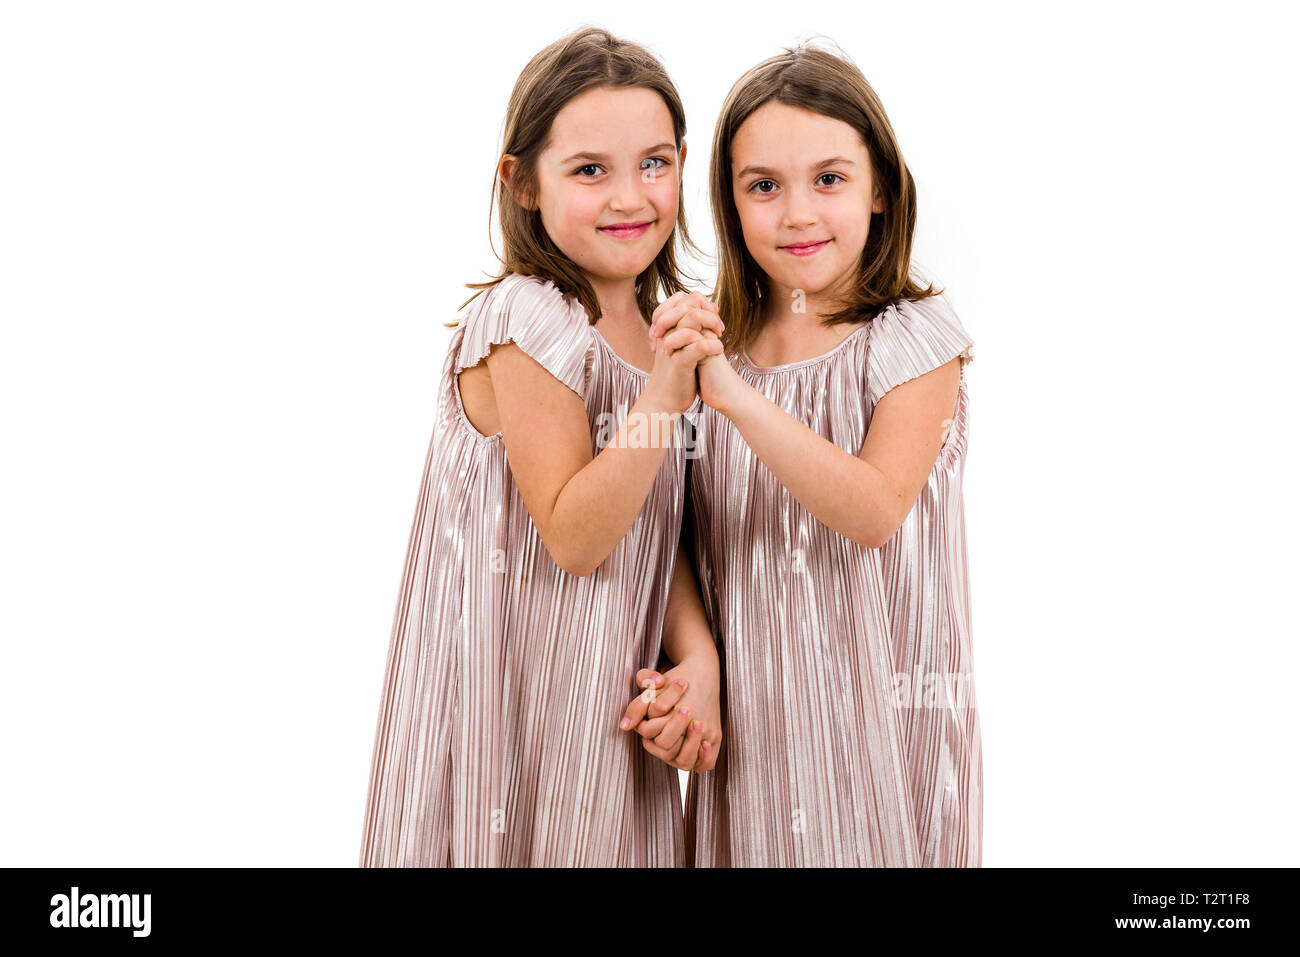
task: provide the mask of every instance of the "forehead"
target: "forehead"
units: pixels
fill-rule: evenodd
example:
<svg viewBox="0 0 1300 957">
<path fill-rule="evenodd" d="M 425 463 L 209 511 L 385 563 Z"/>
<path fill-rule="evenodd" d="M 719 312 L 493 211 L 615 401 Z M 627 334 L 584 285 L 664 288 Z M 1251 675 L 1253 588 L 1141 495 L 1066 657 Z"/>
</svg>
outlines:
<svg viewBox="0 0 1300 957">
<path fill-rule="evenodd" d="M 675 139 L 672 118 L 663 99 L 656 91 L 643 88 L 619 88 L 600 87 L 585 91 L 565 104 L 552 121 L 551 136 L 547 151 L 564 155 L 579 150 L 607 153 L 624 151 L 637 152 L 664 141 L 671 142 Z"/>
<path fill-rule="evenodd" d="M 796 169 L 812 166 L 831 156 L 838 155 L 866 162 L 867 149 L 857 131 L 844 121 L 787 104 L 771 101 L 758 108 L 741 125 L 734 135 L 731 149 L 733 169 L 752 164 L 760 164 L 766 167 Z"/>
</svg>

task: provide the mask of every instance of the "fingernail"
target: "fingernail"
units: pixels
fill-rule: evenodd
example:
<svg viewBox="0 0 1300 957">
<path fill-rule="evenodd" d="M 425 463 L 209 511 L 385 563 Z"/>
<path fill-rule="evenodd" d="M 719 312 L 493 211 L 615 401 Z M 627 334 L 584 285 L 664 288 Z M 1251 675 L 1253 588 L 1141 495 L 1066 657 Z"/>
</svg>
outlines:
<svg viewBox="0 0 1300 957">
<path fill-rule="evenodd" d="M 687 686 L 687 682 L 683 679 L 679 679 L 675 682 L 680 688 L 685 689 Z"/>
<path fill-rule="evenodd" d="M 705 750 L 710 750 L 710 746 L 708 742 L 706 741 L 702 743 L 702 748 Z"/>
<path fill-rule="evenodd" d="M 685 716 L 689 714 L 689 708 L 686 706 L 680 706 L 678 709 L 678 713 Z"/>
<path fill-rule="evenodd" d="M 630 720 L 625 717 L 620 722 L 620 729 L 627 730 L 630 726 Z"/>
<path fill-rule="evenodd" d="M 697 720 L 697 721 L 693 722 L 692 729 L 693 731 L 698 732 L 701 730 L 701 722 Z"/>
</svg>

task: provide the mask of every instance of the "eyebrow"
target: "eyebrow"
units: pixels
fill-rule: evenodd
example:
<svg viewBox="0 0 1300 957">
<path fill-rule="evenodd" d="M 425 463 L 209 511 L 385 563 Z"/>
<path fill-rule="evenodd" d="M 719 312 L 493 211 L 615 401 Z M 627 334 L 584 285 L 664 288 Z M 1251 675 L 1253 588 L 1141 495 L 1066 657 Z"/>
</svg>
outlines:
<svg viewBox="0 0 1300 957">
<path fill-rule="evenodd" d="M 750 174 L 771 175 L 776 175 L 776 170 L 762 166 L 750 165 L 738 172 L 735 178 L 740 178 Z M 814 166 L 813 170 L 820 170 L 833 165 L 839 165 L 856 166 L 854 162 L 844 157 L 836 156 L 824 160 Z"/>
<path fill-rule="evenodd" d="M 600 161 L 608 159 L 607 155 L 603 154 L 583 151 L 572 155 L 560 161 L 562 164 L 566 164 L 576 159 L 586 159 Z M 661 143 L 642 151 L 647 154 L 664 150 L 675 150 L 675 145 L 671 143 Z"/>
</svg>

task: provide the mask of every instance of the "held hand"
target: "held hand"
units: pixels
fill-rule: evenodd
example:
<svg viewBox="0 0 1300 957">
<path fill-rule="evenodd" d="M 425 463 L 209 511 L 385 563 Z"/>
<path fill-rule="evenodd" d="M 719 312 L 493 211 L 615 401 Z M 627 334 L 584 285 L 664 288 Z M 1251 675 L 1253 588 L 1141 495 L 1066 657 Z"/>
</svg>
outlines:
<svg viewBox="0 0 1300 957">
<path fill-rule="evenodd" d="M 699 395 L 704 403 L 725 415 L 734 403 L 739 391 L 750 387 L 740 377 L 733 366 L 723 357 L 719 359 L 708 358 L 697 365 Z"/>
<path fill-rule="evenodd" d="M 663 675 L 653 669 L 640 669 L 636 675 L 637 687 L 643 689 L 628 705 L 620 722 L 620 730 L 631 730 L 645 718 L 651 705 L 657 702 L 664 706 L 671 707 L 685 690 L 685 681 L 679 681 L 669 684 Z"/>
<path fill-rule="evenodd" d="M 653 348 L 657 339 L 675 326 L 682 325 L 702 331 L 711 329 L 715 336 L 720 337 L 725 327 L 719 316 L 717 305 L 699 292 L 678 292 L 661 303 L 653 313 L 650 331 L 650 340 Z"/>
<path fill-rule="evenodd" d="M 679 769 L 700 772 L 713 770 L 722 742 L 720 707 L 720 676 L 717 655 L 711 652 L 686 659 L 663 675 L 647 670 L 638 673 L 638 681 L 659 679 L 653 701 L 647 701 L 645 693 L 632 702 L 625 713 L 623 724 L 635 727 L 647 752 Z"/>
<path fill-rule="evenodd" d="M 723 324 L 718 316 L 716 303 L 706 299 L 703 306 L 693 310 L 690 303 L 674 304 L 675 296 L 664 302 L 656 312 L 651 328 L 651 343 L 656 350 L 670 347 L 671 331 L 684 325 L 690 328 L 699 328 L 706 339 L 722 333 Z M 721 361 L 715 361 L 713 354 L 699 361 L 697 368 L 699 396 L 706 404 L 724 413 L 737 394 L 746 385 L 723 355 Z"/>
<path fill-rule="evenodd" d="M 697 389 L 695 370 L 698 363 L 710 357 L 722 355 L 722 344 L 718 339 L 700 333 L 721 326 L 715 314 L 711 314 L 692 303 L 683 304 L 669 299 L 656 310 L 656 319 L 666 315 L 672 315 L 674 327 L 668 335 L 652 339 L 655 361 L 646 390 L 655 392 L 666 407 L 673 412 L 685 412 L 695 400 Z"/>
</svg>

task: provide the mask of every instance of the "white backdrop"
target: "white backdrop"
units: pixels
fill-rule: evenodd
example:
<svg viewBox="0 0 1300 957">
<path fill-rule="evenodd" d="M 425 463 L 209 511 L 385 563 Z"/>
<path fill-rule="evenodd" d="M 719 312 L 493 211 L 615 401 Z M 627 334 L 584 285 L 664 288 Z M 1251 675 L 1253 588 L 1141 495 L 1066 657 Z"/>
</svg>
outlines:
<svg viewBox="0 0 1300 957">
<path fill-rule="evenodd" d="M 1297 674 L 1294 365 L 1300 345 L 1293 292 L 1297 204 L 1293 19 L 1286 5 L 871 3 L 638 5 L 228 2 L 219 3 L 9 3 L 0 8 L 0 396 L 3 400 L 0 865 L 356 865 L 385 655 L 451 317 L 493 261 L 487 239 L 489 190 L 506 100 L 520 68 L 543 45 L 586 23 L 643 42 L 663 58 L 687 105 L 687 211 L 696 239 L 713 249 L 705 183 L 712 126 L 725 93 L 742 71 L 796 40 L 821 33 L 848 51 L 882 98 L 920 188 L 916 264 L 945 286 L 975 344 L 967 485 L 976 680 L 985 752 L 985 865 L 1297 865 L 1295 687 Z"/>
</svg>

